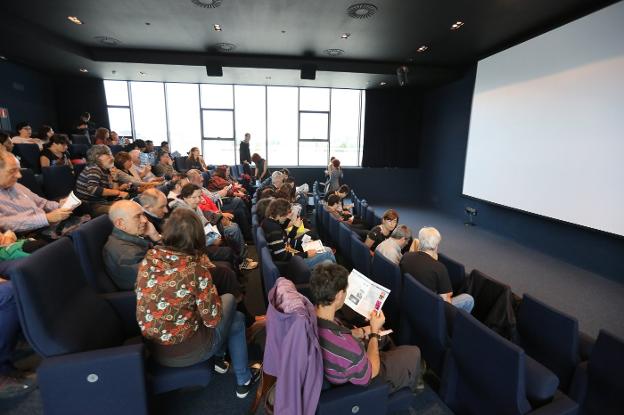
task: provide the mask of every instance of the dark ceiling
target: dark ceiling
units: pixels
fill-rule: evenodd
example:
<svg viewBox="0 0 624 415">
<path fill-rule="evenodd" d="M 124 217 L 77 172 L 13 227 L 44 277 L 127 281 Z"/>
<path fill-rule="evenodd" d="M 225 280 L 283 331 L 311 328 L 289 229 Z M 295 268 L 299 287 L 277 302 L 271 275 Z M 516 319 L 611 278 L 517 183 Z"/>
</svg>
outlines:
<svg viewBox="0 0 624 415">
<path fill-rule="evenodd" d="M 346 10 L 357 1 L 326 0 L 3 0 L 0 5 L 5 30 L 0 40 L 0 56 L 44 70 L 78 75 L 81 67 L 90 71 L 83 75 L 109 79 L 154 80 L 176 82 L 211 82 L 249 84 L 326 86 L 356 88 L 374 88 L 385 82 L 390 86 L 397 84 L 396 69 L 403 64 L 409 66 L 409 84 L 421 86 L 445 81 L 479 59 L 615 2 L 594 0 L 428 0 L 369 0 L 377 9 L 369 18 L 351 18 Z M 301 81 L 299 70 L 304 64 L 317 67 L 316 80 Z M 207 77 L 205 64 L 223 67 L 223 77 Z M 219 43 L 235 45 L 234 51 L 225 52 L 218 48 Z M 77 16 L 85 24 L 77 25 L 67 20 L 67 16 Z M 328 56 L 327 49 L 338 49 L 344 51 L 340 56 Z M 449 30 L 455 21 L 466 22 L 459 30 Z M 222 32 L 214 31 L 213 24 L 221 24 Z M 198 7 L 197 2 L 219 7 Z M 423 52 L 416 51 L 423 44 L 429 48 Z M 343 33 L 351 34 L 347 39 L 340 38 Z"/>
</svg>

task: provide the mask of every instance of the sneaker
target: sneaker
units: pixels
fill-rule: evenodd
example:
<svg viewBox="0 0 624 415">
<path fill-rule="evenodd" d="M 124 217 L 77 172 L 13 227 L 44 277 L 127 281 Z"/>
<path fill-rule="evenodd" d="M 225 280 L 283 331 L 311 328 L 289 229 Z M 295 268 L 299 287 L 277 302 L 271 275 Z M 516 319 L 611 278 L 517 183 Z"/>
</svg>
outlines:
<svg viewBox="0 0 624 415">
<path fill-rule="evenodd" d="M 258 267 L 258 262 L 254 261 L 250 258 L 246 258 L 243 262 L 240 267 L 241 270 L 252 270 Z"/>
<path fill-rule="evenodd" d="M 20 397 L 25 395 L 29 393 L 34 389 L 35 389 L 33 381 L 25 378 L 20 378 L 7 375 L 0 375 L 0 399 L 8 399 Z"/>
<path fill-rule="evenodd" d="M 214 368 L 216 372 L 220 374 L 224 374 L 228 372 L 230 366 L 229 362 L 226 361 L 223 356 L 215 356 L 214 359 Z"/>
<path fill-rule="evenodd" d="M 237 385 L 236 390 L 236 394 L 238 398 L 245 398 L 249 393 L 253 386 L 261 379 L 262 371 L 261 367 L 257 368 L 254 367 L 250 368 L 251 375 L 251 379 L 247 381 L 244 385 Z"/>
</svg>

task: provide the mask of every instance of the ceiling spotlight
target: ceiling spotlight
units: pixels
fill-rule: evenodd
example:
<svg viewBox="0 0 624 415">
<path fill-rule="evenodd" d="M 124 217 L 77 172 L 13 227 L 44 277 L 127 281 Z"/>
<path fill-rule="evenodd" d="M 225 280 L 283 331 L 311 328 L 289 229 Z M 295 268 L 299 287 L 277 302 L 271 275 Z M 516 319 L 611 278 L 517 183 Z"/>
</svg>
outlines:
<svg viewBox="0 0 624 415">
<path fill-rule="evenodd" d="M 79 71 L 83 73 L 87 73 L 89 71 L 85 68 L 80 68 Z"/>
<path fill-rule="evenodd" d="M 218 31 L 218 32 L 222 31 L 222 29 L 220 25 L 221 24 L 214 24 L 213 27 L 214 31 Z"/>
<path fill-rule="evenodd" d="M 0 55 L 0 60 L 7 60 L 7 57 L 3 55 Z"/>
<path fill-rule="evenodd" d="M 348 39 L 351 35 L 351 33 L 343 33 L 341 36 L 342 39 Z"/>
<path fill-rule="evenodd" d="M 343 55 L 345 53 L 344 50 L 340 49 L 327 49 L 323 51 L 324 54 L 334 57 Z"/>
<path fill-rule="evenodd" d="M 428 51 L 428 46 L 424 45 L 420 46 L 417 50 L 417 52 L 421 53 L 426 51 L 427 49 Z"/>
<path fill-rule="evenodd" d="M 82 25 L 83 23 L 78 17 L 74 16 L 67 16 L 67 19 L 73 23 L 77 24 L 78 25 Z"/>
<path fill-rule="evenodd" d="M 451 30 L 456 30 L 460 28 L 464 25 L 464 22 L 460 21 L 458 21 L 451 25 Z"/>
<path fill-rule="evenodd" d="M 139 74 L 141 76 L 145 76 L 148 74 L 146 72 L 140 71 Z"/>
<path fill-rule="evenodd" d="M 215 47 L 216 49 L 221 52 L 228 53 L 233 51 L 236 49 L 236 45 L 229 43 L 219 43 L 215 45 Z"/>
<path fill-rule="evenodd" d="M 220 6 L 221 6 L 222 0 L 191 0 L 191 2 L 195 5 L 199 7 L 206 8 L 216 8 Z"/>
<path fill-rule="evenodd" d="M 383 81 L 381 83 L 380 81 L 380 86 L 384 86 L 388 84 L 387 83 Z"/>
<path fill-rule="evenodd" d="M 284 34 L 286 33 L 286 30 L 281 30 L 281 33 Z"/>
<path fill-rule="evenodd" d="M 150 26 L 152 24 L 149 22 L 145 22 L 146 27 L 147 26 Z"/>
<path fill-rule="evenodd" d="M 271 76 L 266 76 L 265 79 L 267 80 L 271 80 L 272 79 Z"/>
<path fill-rule="evenodd" d="M 347 9 L 347 14 L 351 17 L 357 19 L 366 19 L 372 17 L 376 13 L 378 9 L 376 5 L 368 3 L 359 3 L 351 5 Z"/>
</svg>

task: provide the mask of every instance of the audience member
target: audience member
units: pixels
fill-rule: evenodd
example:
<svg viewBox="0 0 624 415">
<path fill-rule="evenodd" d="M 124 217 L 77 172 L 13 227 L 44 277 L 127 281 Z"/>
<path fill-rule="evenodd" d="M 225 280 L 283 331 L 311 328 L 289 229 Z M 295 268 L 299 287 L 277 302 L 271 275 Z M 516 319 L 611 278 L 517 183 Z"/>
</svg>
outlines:
<svg viewBox="0 0 624 415">
<path fill-rule="evenodd" d="M 474 298 L 468 294 L 461 294 L 457 296 L 452 296 L 453 292 L 448 272 L 444 264 L 438 262 L 438 248 L 441 241 L 441 236 L 438 230 L 432 227 L 425 227 L 420 230 L 418 235 L 419 245 L 417 252 L 409 252 L 404 255 L 400 263 L 401 272 L 410 274 L 423 285 L 439 295 L 446 301 L 453 304 L 455 307 L 463 309 L 470 313 L 474 305 Z"/>
<path fill-rule="evenodd" d="M 167 180 L 170 180 L 176 172 L 173 166 L 173 161 L 171 158 L 169 153 L 161 150 L 158 155 L 157 163 L 152 169 L 152 173 L 157 177 L 163 177 Z"/>
<path fill-rule="evenodd" d="M 127 144 L 121 140 L 117 132 L 115 131 L 110 131 L 110 144 L 113 145 L 122 145 Z"/>
<path fill-rule="evenodd" d="M 137 199 L 137 202 L 143 207 L 146 217 L 154 226 L 158 232 L 162 233 L 162 227 L 164 223 L 164 219 L 168 212 L 167 204 L 168 204 L 167 198 L 163 192 L 154 188 L 150 188 L 141 193 Z"/>
<path fill-rule="evenodd" d="M 92 115 L 88 112 L 83 112 L 81 115 L 79 120 L 76 126 L 75 132 L 78 134 L 83 134 L 89 136 L 91 128 L 93 123 L 90 122 L 91 116 Z"/>
<path fill-rule="evenodd" d="M 0 144 L 4 147 L 6 151 L 11 152 L 12 152 L 14 145 L 8 134 L 4 132 L 0 132 Z"/>
<path fill-rule="evenodd" d="M 255 180 L 260 183 L 268 177 L 268 164 L 265 159 L 261 157 L 258 153 L 254 153 L 251 158 L 255 165 Z"/>
<path fill-rule="evenodd" d="M 338 159 L 334 159 L 330 164 L 328 173 L 329 177 L 326 186 L 325 193 L 330 194 L 336 191 L 340 186 L 340 182 L 343 177 L 342 169 L 340 166 L 340 162 Z"/>
<path fill-rule="evenodd" d="M 251 133 L 245 133 L 244 140 L 240 142 L 239 151 L 239 161 L 243 168 L 245 174 L 252 175 L 250 164 L 253 158 L 250 154 L 250 149 L 249 144 L 251 137 Z M 256 172 L 258 168 L 256 163 Z"/>
<path fill-rule="evenodd" d="M 260 200 L 256 203 L 256 213 L 258 217 L 258 223 L 262 223 L 266 216 L 266 211 L 269 205 L 275 198 L 273 197 L 267 197 Z"/>
<path fill-rule="evenodd" d="M 316 307 L 319 340 L 322 352 L 325 377 L 330 383 L 339 384 L 350 383 L 364 386 L 368 385 L 371 379 L 379 376 L 388 384 L 390 394 L 407 386 L 414 391 L 425 385 L 420 382 L 420 349 L 416 346 L 399 346 L 380 352 L 380 335 L 385 319 L 383 312 L 371 311 L 369 326 L 350 329 L 342 325 L 335 319 L 336 311 L 342 307 L 346 298 L 349 271 L 337 264 L 325 263 L 317 266 L 312 272 L 310 287 L 312 301 Z"/>
<path fill-rule="evenodd" d="M 365 242 L 366 245 L 374 252 L 378 245 L 390 237 L 390 235 L 397 226 L 399 218 L 398 213 L 393 209 L 389 209 L 384 212 L 381 224 L 373 227 L 367 235 Z"/>
<path fill-rule="evenodd" d="M 140 154 L 141 165 L 154 166 L 156 159 L 156 154 L 154 149 L 153 140 L 145 140 L 145 147 Z"/>
<path fill-rule="evenodd" d="M 114 157 L 114 169 L 111 169 L 111 175 L 114 181 L 117 185 L 130 184 L 129 193 L 134 194 L 143 192 L 145 189 L 153 187 L 158 184 L 155 182 L 145 182 L 133 174 L 132 167 L 133 163 L 130 154 L 121 150 Z"/>
<path fill-rule="evenodd" d="M 39 234 L 53 231 L 59 223 L 65 220 L 72 214 L 72 210 L 60 208 L 62 202 L 49 201 L 37 195 L 21 184 L 17 182 L 21 175 L 19 162 L 14 155 L 1 148 L 0 153 L 0 228 L 20 233 L 34 233 Z"/>
<path fill-rule="evenodd" d="M 380 254 L 398 266 L 404 253 L 401 251 L 406 247 L 411 239 L 411 230 L 405 225 L 398 225 L 387 239 L 380 243 L 375 250 L 375 254 Z"/>
<path fill-rule="evenodd" d="M 202 172 L 206 172 L 208 170 L 204 161 L 197 147 L 194 147 L 189 151 L 186 166 L 188 170 L 194 169 L 198 170 Z"/>
<path fill-rule="evenodd" d="M 220 294 L 212 281 L 210 261 L 201 253 L 206 242 L 200 219 L 190 211 L 182 209 L 173 212 L 165 225 L 163 233 L 163 246 L 149 250 L 139 270 L 136 286 L 137 300 L 137 321 L 144 337 L 148 340 L 153 357 L 162 365 L 176 367 L 193 365 L 215 356 L 215 370 L 220 373 L 228 372 L 229 366 L 224 359 L 226 347 L 229 352 L 236 380 L 236 395 L 240 398 L 246 397 L 254 384 L 260 379 L 261 369 L 248 369 L 248 361 L 244 315 L 236 309 L 236 299 L 230 294 Z"/>
<path fill-rule="evenodd" d="M 132 165 L 130 170 L 133 176 L 145 182 L 154 181 L 155 179 L 162 180 L 157 178 L 151 171 L 151 165 L 146 164 L 144 165 L 141 164 L 141 157 L 142 151 L 139 149 L 134 149 L 129 152 L 132 161 Z M 141 141 L 140 139 L 136 141 Z"/>
<path fill-rule="evenodd" d="M 327 207 L 329 212 L 333 217 L 339 221 L 344 223 L 363 240 L 365 239 L 369 231 L 364 223 L 359 220 L 349 213 L 345 213 L 342 209 L 340 203 L 340 197 L 332 193 L 328 198 L 326 207 Z"/>
<path fill-rule="evenodd" d="M 322 252 L 311 250 L 304 251 L 301 247 L 301 240 L 296 238 L 298 228 L 302 225 L 301 217 L 291 222 L 291 205 L 287 200 L 281 199 L 275 199 L 269 205 L 266 211 L 265 217 L 261 225 L 265 235 L 272 257 L 276 261 L 288 261 L 295 255 L 302 257 L 310 269 L 320 263 L 325 261 L 336 262 L 332 250 L 328 247 Z M 288 235 L 285 230 L 289 225 L 293 225 L 291 231 Z"/>
<path fill-rule="evenodd" d="M 38 133 L 38 137 L 44 144 L 44 145 L 48 143 L 51 138 L 55 135 L 55 132 L 51 126 L 47 125 L 42 125 L 39 130 Z"/>
<path fill-rule="evenodd" d="M 44 149 L 43 148 L 44 141 L 40 140 L 41 139 L 31 137 L 32 133 L 32 128 L 28 122 L 21 122 L 16 125 L 16 128 L 18 135 L 13 137 L 12 140 L 13 144 L 34 144 L 38 145 L 40 150 Z"/>
<path fill-rule="evenodd" d="M 107 273 L 120 290 L 133 290 L 135 283 L 139 266 L 148 250 L 155 243 L 160 242 L 161 236 L 144 214 L 143 209 L 138 203 L 128 200 L 114 202 L 109 210 L 108 215 L 113 225 L 113 229 L 103 249 L 102 255 Z"/>
<path fill-rule="evenodd" d="M 40 156 L 40 163 L 41 167 L 58 166 L 68 166 L 73 168 L 69 153 L 67 152 L 69 142 L 65 135 L 59 135 L 55 134 L 49 139 L 48 146 L 41 151 Z"/>
<path fill-rule="evenodd" d="M 94 145 L 87 151 L 87 160 L 88 164 L 79 175 L 75 187 L 75 193 L 77 197 L 81 199 L 87 211 L 94 217 L 104 214 L 107 214 L 114 199 L 128 197 L 127 189 L 129 188 L 129 184 L 115 185 L 112 180 L 110 169 L 114 167 L 114 160 L 109 147 L 105 145 Z"/>
<path fill-rule="evenodd" d="M 108 129 L 103 127 L 99 127 L 96 131 L 95 135 L 93 139 L 93 144 L 100 145 L 106 145 L 110 144 L 110 134 Z"/>
</svg>

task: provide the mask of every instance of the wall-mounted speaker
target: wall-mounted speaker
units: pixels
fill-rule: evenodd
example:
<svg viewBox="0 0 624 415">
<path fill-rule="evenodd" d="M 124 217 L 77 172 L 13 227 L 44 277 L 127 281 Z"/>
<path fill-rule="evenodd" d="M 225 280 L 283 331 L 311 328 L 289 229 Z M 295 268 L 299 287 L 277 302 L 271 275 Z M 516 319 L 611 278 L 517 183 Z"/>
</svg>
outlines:
<svg viewBox="0 0 624 415">
<path fill-rule="evenodd" d="M 301 76 L 300 74 L 301 79 L 314 80 L 315 80 L 317 67 L 313 64 L 304 64 L 301 69 Z"/>
<path fill-rule="evenodd" d="M 221 65 L 217 63 L 210 63 L 206 65 L 206 72 L 209 77 L 222 77 L 223 75 L 223 70 Z"/>
</svg>

